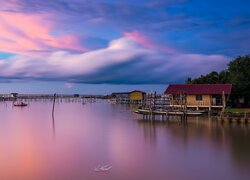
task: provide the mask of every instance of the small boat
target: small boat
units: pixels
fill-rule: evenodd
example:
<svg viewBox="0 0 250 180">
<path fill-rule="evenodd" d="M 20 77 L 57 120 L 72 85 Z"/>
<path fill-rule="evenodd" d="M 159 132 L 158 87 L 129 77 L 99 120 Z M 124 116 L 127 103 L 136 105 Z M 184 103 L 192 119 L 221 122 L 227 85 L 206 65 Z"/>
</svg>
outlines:
<svg viewBox="0 0 250 180">
<path fill-rule="evenodd" d="M 167 112 L 161 109 L 156 109 L 152 110 L 148 109 L 143 109 L 140 108 L 136 111 L 134 111 L 135 113 L 149 115 L 147 114 L 161 115 L 166 115 L 167 113 Z"/>
<path fill-rule="evenodd" d="M 190 110 L 184 111 L 186 112 L 179 110 L 172 110 L 168 111 L 160 109 L 157 110 L 143 109 L 140 108 L 136 111 L 133 112 L 140 114 L 143 114 L 148 115 L 146 114 L 162 115 L 182 115 L 186 114 L 187 115 L 192 115 L 190 116 L 195 115 L 193 116 L 197 115 L 201 115 L 205 113 L 206 113 L 206 111 Z"/>
<path fill-rule="evenodd" d="M 187 110 L 186 112 L 180 111 L 176 110 L 178 111 L 168 111 L 168 114 L 171 115 L 185 115 L 183 114 L 190 115 L 201 115 L 207 112 L 205 111 L 191 110 Z"/>
<path fill-rule="evenodd" d="M 15 102 L 14 101 L 13 106 L 20 106 L 22 107 L 25 106 L 29 105 L 23 102 Z"/>
</svg>

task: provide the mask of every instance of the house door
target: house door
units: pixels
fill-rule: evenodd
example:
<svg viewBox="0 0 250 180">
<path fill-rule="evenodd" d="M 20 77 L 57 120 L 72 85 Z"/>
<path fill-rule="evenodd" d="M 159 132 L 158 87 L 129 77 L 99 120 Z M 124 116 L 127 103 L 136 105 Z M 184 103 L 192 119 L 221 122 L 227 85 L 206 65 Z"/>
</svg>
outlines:
<svg viewBox="0 0 250 180">
<path fill-rule="evenodd" d="M 222 96 L 218 95 L 213 95 L 212 98 L 212 105 L 217 106 L 222 106 Z"/>
</svg>

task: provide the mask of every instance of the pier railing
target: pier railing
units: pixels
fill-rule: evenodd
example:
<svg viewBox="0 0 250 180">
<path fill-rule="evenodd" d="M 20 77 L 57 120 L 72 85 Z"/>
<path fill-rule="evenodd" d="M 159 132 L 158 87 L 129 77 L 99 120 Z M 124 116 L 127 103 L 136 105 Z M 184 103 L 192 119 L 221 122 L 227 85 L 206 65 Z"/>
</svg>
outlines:
<svg viewBox="0 0 250 180">
<path fill-rule="evenodd" d="M 190 103 L 190 101 L 185 104 L 188 106 L 197 106 L 201 107 L 203 106 L 207 107 L 212 106 L 222 106 L 222 103 L 212 103 L 209 101 L 191 101 Z M 184 105 L 183 102 L 182 102 L 178 100 L 174 100 L 172 104 L 173 105 Z"/>
</svg>

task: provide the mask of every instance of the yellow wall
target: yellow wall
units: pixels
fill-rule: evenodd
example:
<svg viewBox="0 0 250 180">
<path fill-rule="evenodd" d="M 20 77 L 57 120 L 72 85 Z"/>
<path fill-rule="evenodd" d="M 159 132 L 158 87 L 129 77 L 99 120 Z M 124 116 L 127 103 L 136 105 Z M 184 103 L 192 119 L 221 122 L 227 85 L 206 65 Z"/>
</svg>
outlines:
<svg viewBox="0 0 250 180">
<path fill-rule="evenodd" d="M 220 101 L 218 101 L 215 103 L 212 102 L 212 97 L 214 96 L 210 95 L 202 95 L 202 100 L 198 101 L 196 99 L 196 95 L 187 95 L 186 98 L 187 101 L 186 102 L 188 107 L 222 107 L 224 103 L 220 104 Z M 184 105 L 185 101 L 182 101 L 178 95 L 174 95 L 172 100 L 171 104 L 175 106 L 180 106 Z"/>
<path fill-rule="evenodd" d="M 143 94 L 144 93 L 140 92 L 134 91 L 136 92 L 131 92 L 130 95 L 130 100 L 143 100 Z"/>
<path fill-rule="evenodd" d="M 196 101 L 196 95 L 187 95 L 187 104 L 190 105 L 198 105 L 196 104 L 205 105 L 210 105 L 211 103 L 211 96 L 209 95 L 202 95 L 202 100 L 200 101 Z"/>
</svg>

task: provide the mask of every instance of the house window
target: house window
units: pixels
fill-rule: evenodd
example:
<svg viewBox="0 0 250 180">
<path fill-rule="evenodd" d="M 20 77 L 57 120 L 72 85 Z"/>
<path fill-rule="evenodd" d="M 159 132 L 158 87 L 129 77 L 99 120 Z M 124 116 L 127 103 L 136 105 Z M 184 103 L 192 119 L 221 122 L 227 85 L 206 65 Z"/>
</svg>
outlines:
<svg viewBox="0 0 250 180">
<path fill-rule="evenodd" d="M 202 101 L 202 95 L 196 95 L 196 101 Z"/>
</svg>

